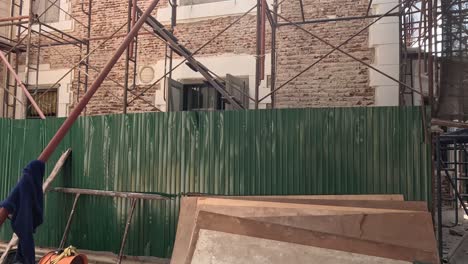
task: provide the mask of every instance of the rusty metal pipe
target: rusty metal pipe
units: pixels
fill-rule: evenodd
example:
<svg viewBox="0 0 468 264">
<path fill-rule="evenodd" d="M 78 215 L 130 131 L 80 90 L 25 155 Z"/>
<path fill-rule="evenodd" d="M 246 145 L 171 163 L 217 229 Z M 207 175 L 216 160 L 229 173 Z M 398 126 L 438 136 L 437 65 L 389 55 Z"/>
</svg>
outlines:
<svg viewBox="0 0 468 264">
<path fill-rule="evenodd" d="M 45 119 L 45 116 L 31 95 L 27 89 L 24 85 L 19 77 L 16 73 L 12 66 L 9 63 L 3 52 L 0 52 L 0 58 L 4 63 L 5 65 L 10 71 L 20 86 L 28 99 L 33 107 L 36 111 L 40 117 L 41 119 Z"/>
<path fill-rule="evenodd" d="M 131 208 L 129 212 L 129 214 L 127 218 L 127 221 L 124 233 L 121 244 L 121 247 L 119 253 L 117 264 L 121 264 L 122 262 L 124 251 L 128 235 L 129 230 L 133 217 L 135 209 L 137 203 L 137 199 L 133 199 L 132 202 Z"/>
<path fill-rule="evenodd" d="M 265 70 L 265 65 L 266 35 L 266 12 L 267 14 L 266 5 L 267 5 L 266 0 L 261 0 L 261 39 L 260 54 L 261 58 L 260 65 L 260 80 L 264 80 Z"/>
<path fill-rule="evenodd" d="M 256 31 L 257 29 L 256 36 L 256 61 L 255 82 L 255 109 L 258 109 L 259 103 L 259 88 L 261 80 L 261 76 L 260 78 L 261 72 L 261 36 L 262 38 L 261 20 L 262 0 L 257 0 L 257 18 Z"/>
<path fill-rule="evenodd" d="M 116 35 L 108 36 L 101 36 L 88 38 L 84 38 L 83 40 L 87 40 L 91 41 L 98 40 L 102 40 L 110 38 L 121 38 L 127 36 L 127 34 L 114 34 Z M 142 33 L 138 33 L 138 35 L 151 35 L 154 33 L 150 32 L 140 32 Z"/>
<path fill-rule="evenodd" d="M 0 18 L 0 22 L 11 21 L 20 20 L 27 19 L 30 17 L 28 16 L 16 16 L 14 17 L 10 17 Z"/>
<path fill-rule="evenodd" d="M 61 126 L 47 146 L 39 156 L 38 160 L 45 162 L 49 159 L 52 154 L 65 136 L 81 113 L 105 79 L 115 64 L 121 56 L 147 19 L 160 0 L 154 0 L 143 14 L 121 44 L 115 53 L 109 61 L 78 104 Z"/>
<path fill-rule="evenodd" d="M 427 3 L 427 8 L 428 16 L 427 14 L 428 26 L 428 53 L 428 88 L 429 104 L 433 111 L 434 103 L 434 68 L 433 45 L 433 5 L 432 1 L 434 0 L 429 0 Z M 433 113 L 432 110 L 431 113 Z"/>
<path fill-rule="evenodd" d="M 136 20 L 136 12 L 137 0 L 130 0 L 132 1 L 131 6 L 131 20 L 130 25 L 132 28 L 135 24 Z M 133 40 L 130 44 L 129 49 L 129 57 L 132 58 L 134 57 L 134 43 Z"/>
<path fill-rule="evenodd" d="M 30 23 L 27 21 L 20 21 L 18 22 L 14 22 L 0 23 L 0 27 L 4 27 L 19 26 Z M 11 40 L 10 38 L 9 40 Z"/>
</svg>

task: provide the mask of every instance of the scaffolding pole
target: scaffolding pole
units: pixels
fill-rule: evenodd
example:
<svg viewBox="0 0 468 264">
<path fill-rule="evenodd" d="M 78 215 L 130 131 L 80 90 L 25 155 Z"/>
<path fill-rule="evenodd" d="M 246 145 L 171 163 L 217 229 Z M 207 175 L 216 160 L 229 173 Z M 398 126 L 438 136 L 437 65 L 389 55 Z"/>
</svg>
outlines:
<svg viewBox="0 0 468 264">
<path fill-rule="evenodd" d="M 207 46 L 224 33 L 229 29 L 231 28 L 251 12 L 258 6 L 254 5 L 253 7 L 248 10 L 243 14 L 219 32 L 213 37 L 206 42 L 200 47 L 192 53 L 190 57 L 192 57 L 198 53 Z M 130 104 L 141 97 L 142 96 L 156 85 L 160 83 L 160 81 L 167 77 L 170 74 L 179 67 L 185 63 L 189 59 L 185 58 L 184 59 L 170 70 L 170 71 L 159 78 L 154 82 L 147 88 L 134 97 L 129 103 Z"/>
<path fill-rule="evenodd" d="M 159 0 L 154 0 L 141 16 L 127 36 L 120 45 L 114 54 L 106 64 L 104 68 L 93 83 L 90 88 L 64 122 L 47 146 L 37 159 L 47 163 L 48 160 L 74 123 L 100 86 L 115 64 L 127 48 L 130 43 L 137 34 L 140 28 L 141 28 L 156 6 Z"/>
<path fill-rule="evenodd" d="M 11 78 L 19 71 L 19 57 L 24 51 L 26 60 L 25 63 L 25 78 L 23 90 L 26 88 L 29 92 L 32 86 L 35 90 L 35 94 L 37 91 L 40 71 L 39 68 L 41 57 L 41 48 L 60 45 L 67 45 L 71 44 L 80 47 L 80 52 L 84 44 L 89 45 L 89 41 L 79 39 L 40 20 L 52 7 L 57 7 L 59 11 L 67 14 L 80 25 L 85 25 L 57 4 L 58 0 L 46 0 L 50 3 L 46 9 L 39 14 L 34 14 L 33 1 L 29 0 L 28 15 L 23 15 L 23 0 L 19 0 L 19 5 L 15 0 L 11 0 L 11 8 L 10 17 L 1 19 L 0 21 L 11 21 L 14 23 L 6 24 L 0 24 L 2 26 L 10 26 L 10 35 L 7 39 L 7 42 L 13 44 L 6 54 L 7 59 L 10 65 L 15 64 L 14 68 L 14 72 L 8 71 L 6 75 L 6 87 L 9 91 L 5 95 L 3 99 L 4 116 L 15 118 L 18 106 L 14 102 L 10 104 L 16 94 L 17 86 L 22 84 L 18 83 L 15 78 Z M 47 38 L 52 43 L 47 43 L 41 44 L 41 38 Z M 31 82 L 32 77 L 31 72 L 36 72 L 34 81 Z M 33 104 L 25 107 L 26 111 L 30 107 L 34 107 Z M 90 16 L 88 16 L 88 26 L 90 26 Z M 12 53 L 15 53 L 16 59 L 13 60 Z M 40 100 L 41 96 L 37 96 L 36 100 Z M 10 116 L 10 106 L 13 110 Z M 91 0 L 89 0 L 89 7 L 91 7 Z M 33 28 L 33 25 L 37 25 L 37 29 Z M 16 41 L 15 39 L 15 26 L 16 28 Z M 12 86 L 13 91 L 9 90 Z M 30 99 L 26 92 L 25 95 Z M 14 84 L 11 80 L 15 80 Z M 27 25 L 22 25 L 27 22 Z M 25 41 L 26 43 L 20 46 Z"/>
<path fill-rule="evenodd" d="M 264 61 L 265 63 L 265 38 L 266 6 L 264 0 L 257 0 L 257 21 L 256 44 L 256 58 L 255 91 L 255 109 L 259 109 L 259 91 L 261 82 L 264 78 L 265 66 Z"/>
<path fill-rule="evenodd" d="M 277 14 L 278 10 L 278 0 L 274 0 L 273 5 L 273 11 L 271 27 L 272 32 L 271 41 L 271 65 L 270 86 L 270 91 L 274 91 L 276 87 L 277 59 L 276 44 L 277 40 L 278 18 Z M 271 108 L 273 109 L 275 106 L 275 97 L 273 93 L 271 96 Z M 266 11 L 270 14 L 272 12 Z"/>
<path fill-rule="evenodd" d="M 123 114 L 127 114 L 127 106 L 128 104 L 127 99 L 128 95 L 129 75 L 130 60 L 131 56 L 131 52 L 133 45 L 130 44 L 126 50 L 125 59 L 124 83 L 123 92 Z M 132 16 L 133 0 L 127 0 L 127 34 L 131 32 L 132 26 Z"/>
<path fill-rule="evenodd" d="M 17 83 L 19 84 L 28 100 L 29 100 L 32 106 L 36 111 L 40 117 L 41 119 L 45 119 L 45 116 L 34 99 L 29 92 L 27 88 L 23 84 L 21 80 L 13 68 L 9 63 L 7 59 L 4 55 L 3 52 L 0 52 L 0 58 L 11 73 L 14 77 Z"/>
<path fill-rule="evenodd" d="M 284 1 L 274 0 L 271 12 L 265 0 L 257 0 L 257 38 L 256 65 L 254 98 L 255 108 L 259 109 L 259 104 L 269 96 L 271 100 L 271 107 L 275 108 L 275 93 L 291 81 L 289 80 L 278 87 L 278 71 L 277 36 L 280 27 L 293 26 L 305 30 L 304 28 L 298 26 L 311 24 L 368 19 L 376 18 L 400 16 L 402 12 L 389 12 L 384 15 L 374 15 L 369 12 L 372 5 L 372 0 L 367 7 L 367 12 L 363 12 L 362 16 L 353 16 L 307 20 L 302 0 L 299 0 L 301 21 L 289 21 L 278 14 L 279 7 Z M 85 38 L 79 39 L 53 28 L 49 25 L 41 22 L 37 19 L 44 15 L 46 10 L 36 19 L 29 19 L 31 15 L 19 15 L 0 19 L 0 22 L 24 22 L 28 19 L 28 27 L 19 25 L 28 32 L 27 42 L 31 40 L 32 33 L 37 34 L 41 37 L 45 37 L 56 43 L 41 45 L 37 45 L 39 49 L 44 46 L 75 44 L 87 49 L 86 54 L 89 54 L 89 44 L 91 40 L 106 38 L 97 36 L 92 39 L 90 35 L 91 19 L 91 1 L 89 1 L 89 10 L 85 12 L 82 1 L 82 12 L 88 15 L 88 31 Z M 169 68 L 165 67 L 164 75 L 142 92 L 129 91 L 131 87 L 136 87 L 136 58 L 137 48 L 136 41 L 132 41 L 127 50 L 125 68 L 124 88 L 123 99 L 123 112 L 127 113 L 127 107 L 137 100 L 161 80 L 172 77 L 172 72 L 186 60 L 172 68 L 172 54 L 165 59 L 169 64 Z M 271 26 L 271 73 L 269 81 L 271 92 L 260 99 L 260 86 L 265 75 L 266 17 L 269 21 Z M 425 19 L 424 34 L 430 35 L 437 32 L 433 30 L 437 24 L 437 19 L 432 0 L 426 0 L 428 4 L 426 10 L 428 18 Z M 434 77 L 438 79 L 438 72 L 433 69 L 435 58 L 430 51 L 428 55 L 424 54 L 426 68 L 429 79 L 430 92 L 434 91 Z M 403 91 L 409 90 L 413 93 L 421 92 L 413 89 L 411 85 L 407 85 L 404 80 L 397 80 L 384 72 L 361 60 L 358 61 L 381 74 L 399 83 Z M 136 20 L 136 0 L 128 0 L 128 32 Z M 177 2 L 169 1 L 172 8 L 171 25 L 172 30 L 176 22 Z M 48 33 L 43 30 L 35 31 L 30 26 L 35 23 L 52 29 L 51 32 L 58 32 L 58 34 Z M 80 85 L 84 83 L 86 93 L 89 75 L 84 73 L 85 82 L 78 78 L 78 99 L 79 101 Z M 84 65 L 87 73 L 90 67 L 89 56 L 85 56 L 85 62 L 81 62 L 80 67 Z M 431 43 L 432 37 L 425 38 L 429 44 L 425 44 L 428 49 L 437 48 L 437 44 Z M 69 13 L 55 3 L 59 0 L 46 0 L 53 4 L 47 8 L 54 6 L 59 7 L 62 12 Z M 330 46 L 354 59 L 358 59 L 340 49 L 341 45 L 337 47 L 330 45 Z M 33 70 L 27 62 L 26 67 L 26 79 L 31 77 L 28 71 Z M 29 42 L 25 46 L 29 55 L 33 45 Z M 414 0 L 401 1 L 414 7 Z M 134 59 L 133 78 L 130 72 L 132 68 L 129 64 Z M 166 97 L 166 85 L 163 86 L 164 99 Z M 79 21 L 72 17 L 75 21 L 84 26 L 83 22 Z M 81 76 L 82 72 L 79 68 L 77 75 Z M 40 71 L 36 68 L 36 79 Z M 115 35 L 112 37 L 122 37 L 125 35 Z M 437 9 L 437 1 L 435 1 L 435 9 Z M 302 72 L 293 78 L 296 78 L 304 72 Z M 197 49 L 190 57 L 198 52 Z M 310 36 L 315 36 L 309 31 Z M 277 19 L 281 17 L 281 23 Z M 129 83 L 133 80 L 133 86 Z M 432 99 L 430 105 L 434 105 Z M 168 48 L 169 53 L 173 51 Z M 424 33 L 421 28 L 421 35 Z M 30 60 L 28 55 L 26 60 Z M 10 101 L 10 96 L 6 95 Z"/>
<path fill-rule="evenodd" d="M 276 14 L 278 17 L 290 23 L 293 23 L 295 27 L 301 30 L 310 35 L 321 42 L 333 48 L 326 54 L 300 72 L 289 79 L 281 85 L 274 90 L 263 97 L 259 100 L 260 102 L 264 100 L 268 97 L 275 93 L 279 90 L 283 88 L 288 84 L 309 70 L 317 64 L 323 60 L 329 55 L 336 51 L 338 51 L 373 70 L 398 83 L 419 94 L 420 92 L 412 87 L 394 78 L 388 74 L 384 72 L 356 57 L 352 55 L 348 52 L 342 51 L 341 47 L 360 34 L 365 31 L 371 26 L 386 16 L 387 16 L 400 6 L 398 4 L 384 14 L 380 15 L 377 19 L 373 21 L 353 35 L 337 46 L 334 45 L 294 22 L 277 13 Z"/>
</svg>

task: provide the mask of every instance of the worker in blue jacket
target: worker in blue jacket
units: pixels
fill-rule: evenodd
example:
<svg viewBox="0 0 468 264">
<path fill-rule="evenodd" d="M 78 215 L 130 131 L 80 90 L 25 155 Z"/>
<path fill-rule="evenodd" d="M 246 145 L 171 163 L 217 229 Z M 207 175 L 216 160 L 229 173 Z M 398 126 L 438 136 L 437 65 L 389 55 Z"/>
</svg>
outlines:
<svg viewBox="0 0 468 264">
<path fill-rule="evenodd" d="M 11 226 L 14 232 L 19 237 L 19 242 L 15 260 L 16 263 L 31 264 L 35 264 L 35 247 L 33 234 L 38 226 L 42 224 L 43 220 L 43 214 L 44 202 L 42 184 L 45 171 L 45 162 L 36 160 L 29 163 L 23 171 L 23 175 L 20 180 L 11 192 L 7 199 L 0 203 L 0 221 L 2 216 L 6 214 L 11 221 Z"/>
</svg>

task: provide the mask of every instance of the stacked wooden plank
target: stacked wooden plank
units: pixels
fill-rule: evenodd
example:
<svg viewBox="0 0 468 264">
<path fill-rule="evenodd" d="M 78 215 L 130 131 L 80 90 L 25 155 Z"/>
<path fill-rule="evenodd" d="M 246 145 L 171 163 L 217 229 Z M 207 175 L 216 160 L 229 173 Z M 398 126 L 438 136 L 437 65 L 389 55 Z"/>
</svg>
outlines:
<svg viewBox="0 0 468 264">
<path fill-rule="evenodd" d="M 404 201 L 401 195 L 348 195 L 346 196 L 272 196 L 240 197 L 186 197 L 182 198 L 175 246 L 171 260 L 172 264 L 243 263 L 261 264 L 272 263 L 393 263 L 438 263 L 438 257 L 432 219 L 425 202 L 414 202 Z"/>
</svg>

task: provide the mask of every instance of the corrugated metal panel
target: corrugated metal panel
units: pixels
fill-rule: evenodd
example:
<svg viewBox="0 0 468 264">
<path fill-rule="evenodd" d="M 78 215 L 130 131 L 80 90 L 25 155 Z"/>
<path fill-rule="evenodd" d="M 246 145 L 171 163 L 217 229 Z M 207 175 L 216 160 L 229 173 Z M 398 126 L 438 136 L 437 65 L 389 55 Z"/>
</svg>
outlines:
<svg viewBox="0 0 468 264">
<path fill-rule="evenodd" d="M 327 109 L 302 109 L 211 112 L 158 113 L 88 117 L 79 119 L 47 166 L 49 172 L 63 150 L 70 146 L 73 150 L 71 161 L 54 185 L 58 186 L 110 190 L 178 194 L 188 192 L 234 195 L 403 193 L 408 200 L 430 200 L 430 146 L 423 143 L 419 108 L 331 108 Z M 118 251 L 130 202 L 122 199 L 82 197 L 78 204 L 76 217 L 68 241 L 76 247 L 102 251 Z M 18 178 L 22 169 L 29 161 L 37 156 L 61 123 L 62 119 L 42 120 L 0 120 L 1 147 L 0 162 L 3 177 L 0 183 L 1 196 L 5 197 Z M 179 200 L 165 202 L 157 201 L 143 201 L 138 204 L 127 246 L 127 254 L 167 257 L 171 254 L 176 228 Z M 64 228 L 73 197 L 54 193 L 47 196 L 46 221 L 36 236 L 37 244 L 43 246 L 57 246 Z M 0 234 L 4 240 L 10 235 L 8 228 L 2 228 Z"/>
</svg>

